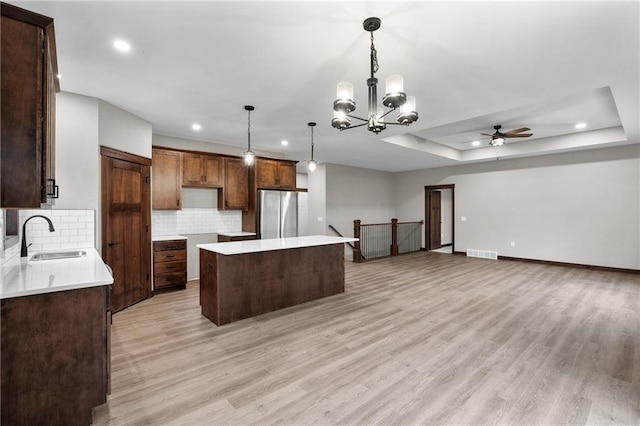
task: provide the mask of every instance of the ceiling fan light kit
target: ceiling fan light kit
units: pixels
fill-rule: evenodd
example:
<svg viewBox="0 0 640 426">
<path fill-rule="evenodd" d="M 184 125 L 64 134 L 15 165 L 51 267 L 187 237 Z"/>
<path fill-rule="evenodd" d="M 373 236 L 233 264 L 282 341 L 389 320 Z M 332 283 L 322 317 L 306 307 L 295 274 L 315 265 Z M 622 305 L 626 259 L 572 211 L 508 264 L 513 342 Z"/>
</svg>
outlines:
<svg viewBox="0 0 640 426">
<path fill-rule="evenodd" d="M 529 137 L 533 135 L 532 133 L 521 133 L 532 130 L 530 128 L 524 127 L 517 129 L 512 130 L 505 132 L 501 132 L 500 130 L 502 126 L 500 125 L 495 125 L 494 128 L 496 131 L 492 134 L 481 133 L 482 135 L 491 137 L 489 144 L 491 146 L 501 146 L 505 143 L 507 138 Z"/>
<path fill-rule="evenodd" d="M 370 77 L 367 81 L 368 91 L 368 119 L 350 115 L 356 108 L 356 104 L 353 98 L 353 84 L 348 82 L 339 82 L 337 88 L 337 99 L 333 102 L 334 115 L 332 126 L 341 131 L 346 129 L 360 127 L 366 125 L 369 130 L 377 134 L 386 128 L 386 124 L 403 125 L 409 125 L 418 119 L 415 97 L 405 95 L 403 84 L 403 79 L 401 75 L 392 75 L 386 78 L 386 92 L 381 103 L 390 110 L 386 112 L 378 108 L 377 93 L 378 80 L 375 75 L 379 68 L 374 41 L 373 32 L 379 29 L 382 21 L 376 17 L 369 17 L 363 23 L 363 28 L 370 33 L 371 42 L 370 51 Z M 400 108 L 396 123 L 390 122 L 386 123 L 384 119 L 386 115 Z M 361 124 L 351 126 L 351 119 L 360 120 Z"/>
</svg>

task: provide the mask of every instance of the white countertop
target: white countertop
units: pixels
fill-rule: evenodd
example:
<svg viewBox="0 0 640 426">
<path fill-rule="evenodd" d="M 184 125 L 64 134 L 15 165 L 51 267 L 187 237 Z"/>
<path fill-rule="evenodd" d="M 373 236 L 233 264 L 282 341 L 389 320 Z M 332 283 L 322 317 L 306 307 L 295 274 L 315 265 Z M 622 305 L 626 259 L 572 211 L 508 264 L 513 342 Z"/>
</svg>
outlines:
<svg viewBox="0 0 640 426">
<path fill-rule="evenodd" d="M 102 259 L 95 248 L 82 248 L 77 250 L 86 251 L 86 256 L 77 258 L 33 261 L 29 259 L 38 252 L 31 253 L 27 258 L 16 257 L 7 261 L 1 268 L 0 283 L 0 299 L 32 295 L 113 284 L 113 279 Z M 52 250 L 51 252 L 60 251 L 71 251 L 69 250 Z"/>
<path fill-rule="evenodd" d="M 161 241 L 182 240 L 187 240 L 187 237 L 186 237 L 179 235 L 162 235 L 158 236 L 153 236 L 152 239 L 153 242 Z"/>
<path fill-rule="evenodd" d="M 257 234 L 253 232 L 248 232 L 242 231 L 240 232 L 219 232 L 218 235 L 219 235 L 231 237 L 252 236 L 254 236 Z"/>
<path fill-rule="evenodd" d="M 198 248 L 226 255 L 231 255 L 267 251 L 298 248 L 342 243 L 358 241 L 357 238 L 338 237 L 317 235 L 315 236 L 308 236 L 284 238 L 241 241 L 220 243 L 204 244 L 197 245 Z"/>
</svg>

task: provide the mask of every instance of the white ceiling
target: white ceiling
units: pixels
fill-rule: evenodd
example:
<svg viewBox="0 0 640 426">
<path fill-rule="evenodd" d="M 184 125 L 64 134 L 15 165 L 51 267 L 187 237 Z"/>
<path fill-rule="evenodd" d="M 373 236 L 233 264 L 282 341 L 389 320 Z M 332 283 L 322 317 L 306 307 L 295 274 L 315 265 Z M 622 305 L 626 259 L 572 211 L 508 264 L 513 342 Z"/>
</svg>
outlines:
<svg viewBox="0 0 640 426">
<path fill-rule="evenodd" d="M 286 158 L 304 161 L 310 157 L 310 132 L 306 122 L 315 121 L 315 157 L 317 161 L 390 171 L 401 171 L 496 159 L 496 148 L 465 143 L 480 138 L 480 132 L 493 133 L 493 125 L 502 124 L 504 130 L 528 126 L 535 135 L 525 140 L 510 139 L 500 150 L 500 158 L 525 156 L 640 142 L 639 1 L 507 2 L 230 2 L 65 2 L 11 2 L 54 18 L 62 90 L 103 99 L 152 123 L 155 133 L 238 146 L 239 156 L 247 145 L 246 103 L 257 107 L 251 117 L 252 148 L 285 154 Z M 403 74 L 407 94 L 416 96 L 419 120 L 410 126 L 390 126 L 378 136 L 361 128 L 339 132 L 330 125 L 337 81 L 354 82 L 358 115 L 366 109 L 366 82 L 369 70 L 369 35 L 362 27 L 362 21 L 372 15 L 382 19 L 382 28 L 374 33 L 379 62 L 379 97 L 384 93 L 384 78 L 391 74 Z M 128 40 L 133 48 L 128 54 L 117 53 L 111 45 L 116 37 Z M 574 126 L 580 120 L 589 125 L 576 136 Z M 195 121 L 203 126 L 198 133 L 190 128 Z M 290 141 L 286 148 L 279 144 L 283 139 Z"/>
</svg>

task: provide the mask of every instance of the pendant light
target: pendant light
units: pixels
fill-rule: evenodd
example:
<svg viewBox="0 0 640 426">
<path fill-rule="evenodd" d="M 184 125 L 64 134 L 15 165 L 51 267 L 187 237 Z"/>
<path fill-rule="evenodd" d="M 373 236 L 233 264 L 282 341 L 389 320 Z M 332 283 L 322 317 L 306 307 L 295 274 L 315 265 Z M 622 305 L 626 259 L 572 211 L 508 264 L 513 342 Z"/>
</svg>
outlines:
<svg viewBox="0 0 640 426">
<path fill-rule="evenodd" d="M 313 133 L 313 129 L 316 124 L 315 122 L 309 122 L 308 125 L 311 129 L 311 159 L 307 161 L 308 168 L 309 172 L 313 172 L 316 168 L 317 167 L 317 163 L 314 159 L 314 146 Z"/>
<path fill-rule="evenodd" d="M 250 138 L 250 116 L 251 112 L 255 109 L 253 106 L 247 105 L 243 107 L 247 111 L 248 115 L 248 149 L 243 153 L 245 163 L 248 167 L 249 166 L 253 165 L 255 157 L 255 152 L 251 151 Z"/>
</svg>

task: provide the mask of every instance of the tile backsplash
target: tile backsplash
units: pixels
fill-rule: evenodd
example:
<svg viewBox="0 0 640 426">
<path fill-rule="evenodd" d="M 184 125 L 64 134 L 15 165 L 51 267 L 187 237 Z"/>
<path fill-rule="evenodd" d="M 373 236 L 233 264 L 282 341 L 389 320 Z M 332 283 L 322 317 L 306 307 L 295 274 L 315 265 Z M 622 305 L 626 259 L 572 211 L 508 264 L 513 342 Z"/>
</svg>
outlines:
<svg viewBox="0 0 640 426">
<path fill-rule="evenodd" d="M 238 232 L 242 230 L 242 213 L 239 211 L 221 211 L 214 208 L 183 208 L 182 210 L 170 211 L 156 210 L 152 211 L 152 232 L 154 236 L 164 235 L 187 234 L 198 234 L 228 232 Z"/>
<path fill-rule="evenodd" d="M 48 223 L 43 218 L 32 218 L 26 225 L 27 237 L 27 243 L 32 245 L 28 248 L 30 254 L 41 251 L 60 249 L 89 248 L 95 247 L 95 210 L 57 210 L 40 209 L 36 210 L 19 210 L 19 238 L 22 239 L 22 223 L 33 215 L 40 215 L 48 217 L 53 223 L 55 230 L 50 233 Z M 7 259 L 19 254 L 20 243 L 2 250 L 3 258 Z"/>
</svg>

